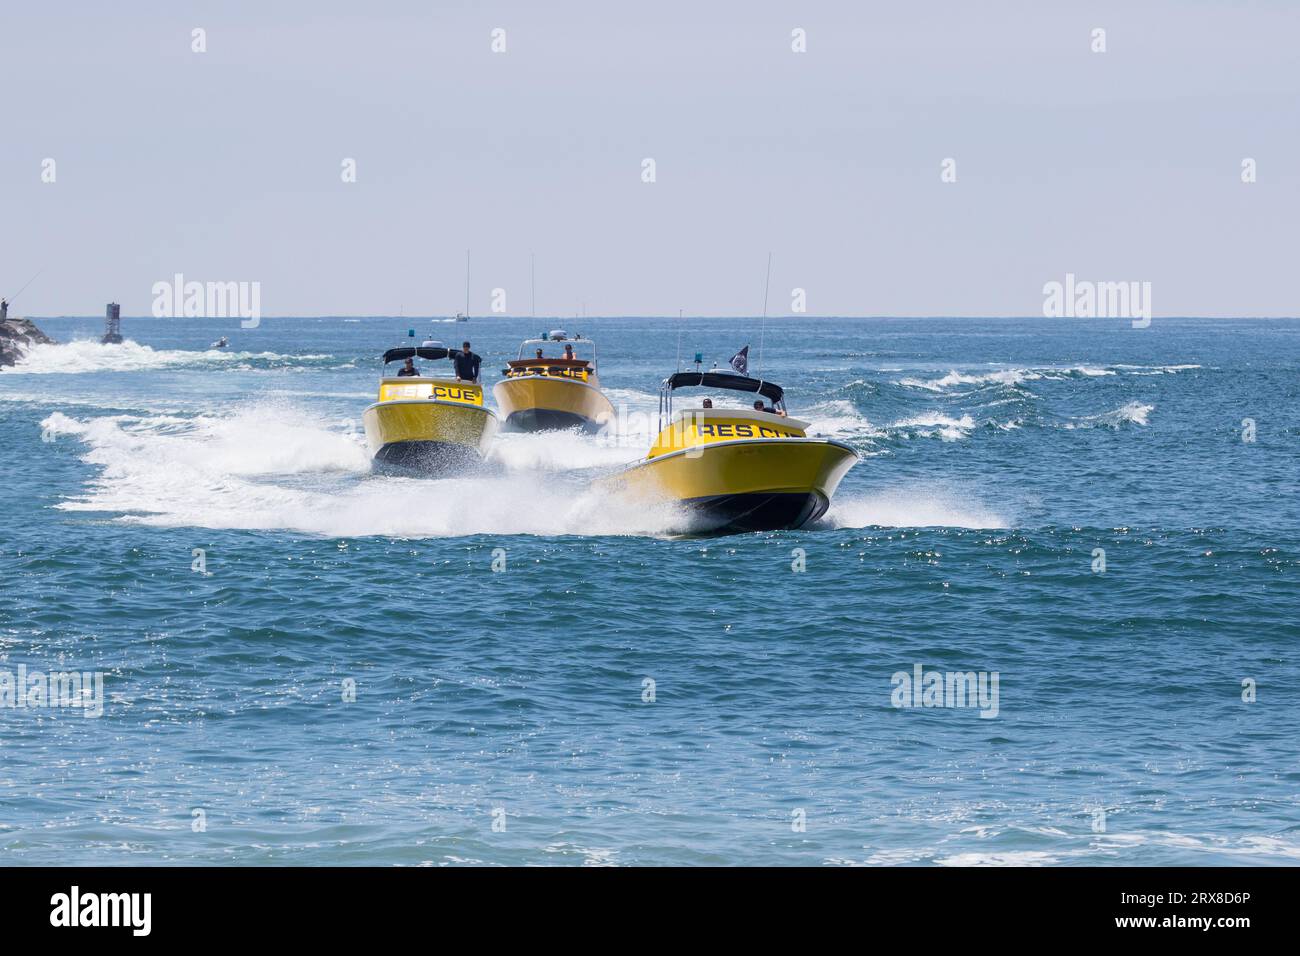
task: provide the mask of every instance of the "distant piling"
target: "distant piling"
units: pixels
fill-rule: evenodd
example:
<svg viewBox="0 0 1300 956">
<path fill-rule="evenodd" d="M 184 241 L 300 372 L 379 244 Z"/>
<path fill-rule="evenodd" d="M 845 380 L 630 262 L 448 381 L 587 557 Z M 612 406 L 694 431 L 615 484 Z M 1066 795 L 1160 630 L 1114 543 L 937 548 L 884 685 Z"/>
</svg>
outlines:
<svg viewBox="0 0 1300 956">
<path fill-rule="evenodd" d="M 101 344 L 119 344 L 124 341 L 120 331 L 120 305 L 116 303 L 109 303 L 106 308 L 106 321 L 105 332 L 101 340 Z"/>
</svg>

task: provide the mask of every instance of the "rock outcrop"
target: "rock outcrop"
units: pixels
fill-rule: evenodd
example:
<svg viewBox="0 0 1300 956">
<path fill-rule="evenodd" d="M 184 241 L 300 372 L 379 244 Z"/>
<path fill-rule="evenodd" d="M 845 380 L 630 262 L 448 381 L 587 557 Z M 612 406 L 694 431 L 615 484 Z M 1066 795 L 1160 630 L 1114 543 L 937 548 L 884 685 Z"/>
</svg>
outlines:
<svg viewBox="0 0 1300 956">
<path fill-rule="evenodd" d="M 53 344 L 53 340 L 44 333 L 30 320 L 23 318 L 9 318 L 0 323 L 0 367 L 13 366 L 29 346 L 37 344 Z"/>
</svg>

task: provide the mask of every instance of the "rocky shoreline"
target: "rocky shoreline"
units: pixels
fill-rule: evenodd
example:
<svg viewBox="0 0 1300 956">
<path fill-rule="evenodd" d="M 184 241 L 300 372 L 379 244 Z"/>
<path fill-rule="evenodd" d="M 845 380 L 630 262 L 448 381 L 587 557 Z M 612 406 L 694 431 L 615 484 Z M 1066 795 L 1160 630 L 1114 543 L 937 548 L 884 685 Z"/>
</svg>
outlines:
<svg viewBox="0 0 1300 956">
<path fill-rule="evenodd" d="M 28 319 L 22 318 L 9 318 L 0 323 L 0 368 L 14 365 L 29 346 L 39 344 L 54 344 L 53 340 Z"/>
</svg>

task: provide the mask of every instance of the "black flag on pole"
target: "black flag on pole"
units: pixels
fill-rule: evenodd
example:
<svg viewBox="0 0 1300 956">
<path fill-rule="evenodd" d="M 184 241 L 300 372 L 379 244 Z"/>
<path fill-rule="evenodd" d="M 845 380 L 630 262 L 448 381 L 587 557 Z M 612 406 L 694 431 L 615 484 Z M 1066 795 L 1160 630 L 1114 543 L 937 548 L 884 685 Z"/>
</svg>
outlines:
<svg viewBox="0 0 1300 956">
<path fill-rule="evenodd" d="M 748 357 L 749 345 L 746 345 L 730 359 L 730 366 L 737 372 L 743 375 L 748 375 Z"/>
</svg>

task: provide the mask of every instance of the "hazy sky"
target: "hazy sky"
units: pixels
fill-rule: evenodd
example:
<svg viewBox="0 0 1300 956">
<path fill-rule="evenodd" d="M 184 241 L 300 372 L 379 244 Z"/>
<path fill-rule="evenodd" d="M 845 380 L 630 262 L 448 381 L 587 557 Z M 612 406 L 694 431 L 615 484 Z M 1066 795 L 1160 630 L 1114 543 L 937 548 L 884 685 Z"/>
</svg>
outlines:
<svg viewBox="0 0 1300 956">
<path fill-rule="evenodd" d="M 505 288 L 508 313 L 529 314 L 529 252 L 536 252 L 538 314 L 642 314 L 755 315 L 761 308 L 766 254 L 773 252 L 770 314 L 789 313 L 793 287 L 805 288 L 810 315 L 1041 315 L 1044 283 L 1073 272 L 1082 279 L 1150 281 L 1156 315 L 1300 315 L 1296 231 L 1300 217 L 1300 2 L 1270 2 L 739 2 L 286 2 L 63 2 L 0 5 L 0 291 L 11 294 L 43 265 L 47 269 L 14 306 L 19 315 L 98 314 L 112 298 L 130 315 L 149 314 L 153 283 L 181 271 L 189 280 L 260 281 L 264 314 L 447 314 L 464 308 L 464 249 L 473 250 L 472 313 L 488 313 L 492 288 Z M 206 29 L 207 53 L 191 52 L 193 28 Z M 956 159 L 957 182 L 941 183 L 941 162 Z M 1245 157 L 1257 161 L 1257 183 L 1240 181 Z M 341 181 L 343 159 L 357 160 L 357 183 Z M 1092 29 L 1105 28 L 1107 52 L 1092 53 Z M 793 29 L 806 30 L 807 53 L 791 52 Z M 655 159 L 657 182 L 642 182 L 642 159 Z M 493 29 L 505 29 L 506 53 L 491 52 Z M 41 182 L 44 159 L 55 159 L 55 182 Z"/>
</svg>

